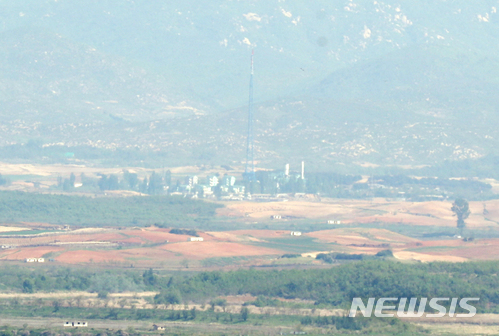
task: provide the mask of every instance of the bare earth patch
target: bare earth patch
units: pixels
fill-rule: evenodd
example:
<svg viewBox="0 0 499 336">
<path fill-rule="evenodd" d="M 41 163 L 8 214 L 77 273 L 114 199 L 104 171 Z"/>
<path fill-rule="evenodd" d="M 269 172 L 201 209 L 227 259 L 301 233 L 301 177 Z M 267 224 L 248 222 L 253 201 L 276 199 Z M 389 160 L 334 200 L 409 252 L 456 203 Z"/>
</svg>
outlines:
<svg viewBox="0 0 499 336">
<path fill-rule="evenodd" d="M 255 256 L 266 255 L 279 255 L 284 253 L 282 251 L 275 249 L 260 247 L 229 242 L 184 242 L 180 243 L 163 245 L 161 248 L 173 252 L 180 253 L 185 257 L 191 259 L 203 259 L 215 257 Z"/>
<path fill-rule="evenodd" d="M 415 260 L 423 262 L 432 262 L 436 261 L 451 262 L 463 262 L 469 259 L 454 256 L 442 255 L 435 255 L 425 254 L 407 251 L 401 251 L 399 252 L 395 252 L 394 255 L 397 259 L 404 260 Z"/>
</svg>

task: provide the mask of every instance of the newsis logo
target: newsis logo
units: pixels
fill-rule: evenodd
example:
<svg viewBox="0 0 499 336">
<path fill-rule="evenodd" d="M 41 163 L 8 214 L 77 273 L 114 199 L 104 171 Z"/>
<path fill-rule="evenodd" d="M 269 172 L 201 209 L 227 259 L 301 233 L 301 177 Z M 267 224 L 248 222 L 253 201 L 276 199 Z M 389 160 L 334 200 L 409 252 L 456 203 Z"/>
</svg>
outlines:
<svg viewBox="0 0 499 336">
<path fill-rule="evenodd" d="M 396 315 L 403 318 L 413 318 L 422 317 L 425 313 L 427 303 L 437 313 L 425 314 L 429 318 L 439 318 L 447 315 L 451 317 L 466 318 L 475 316 L 476 312 L 476 308 L 468 303 L 472 301 L 478 302 L 479 298 L 449 298 L 433 298 L 429 300 L 429 304 L 427 298 L 421 298 L 417 312 L 416 307 L 418 302 L 418 298 L 411 298 L 407 310 L 406 309 L 408 298 L 379 298 L 376 303 L 376 298 L 369 298 L 366 305 L 364 303 L 361 298 L 353 298 L 351 308 L 349 313 L 349 317 L 356 317 L 358 309 L 364 317 L 371 317 L 374 312 L 374 317 L 394 317 Z M 456 307 L 459 306 L 464 311 L 469 312 L 456 314 Z M 442 304 L 446 303 L 449 307 L 449 311 Z"/>
</svg>

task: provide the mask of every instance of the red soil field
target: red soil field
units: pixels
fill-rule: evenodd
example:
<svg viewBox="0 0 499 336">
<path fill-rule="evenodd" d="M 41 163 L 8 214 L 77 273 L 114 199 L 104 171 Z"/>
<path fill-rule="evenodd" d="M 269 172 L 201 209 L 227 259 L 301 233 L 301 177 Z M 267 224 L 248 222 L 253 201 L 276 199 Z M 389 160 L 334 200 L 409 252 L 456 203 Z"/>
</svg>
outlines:
<svg viewBox="0 0 499 336">
<path fill-rule="evenodd" d="M 227 233 L 244 236 L 244 235 L 253 237 L 258 238 L 276 238 L 284 236 L 288 236 L 290 233 L 290 231 L 281 230 L 277 231 L 271 230 L 236 230 L 234 231 L 227 231 Z"/>
<path fill-rule="evenodd" d="M 186 241 L 188 236 L 171 234 L 167 232 L 158 230 L 153 230 L 146 229 L 142 230 L 128 230 L 123 232 L 130 236 L 138 237 L 142 238 L 143 241 L 148 242 L 156 243 L 167 242 Z"/>
<path fill-rule="evenodd" d="M 120 243 L 130 244 L 134 244 L 139 245 L 143 244 L 145 241 L 139 237 L 131 237 L 126 239 L 120 240 Z"/>
<path fill-rule="evenodd" d="M 0 259 L 11 260 L 23 260 L 27 258 L 41 258 L 45 254 L 52 252 L 59 252 L 65 249 L 61 247 L 42 246 L 40 247 L 29 247 L 21 249 L 10 249 L 6 250 L 0 255 Z"/>
<path fill-rule="evenodd" d="M 149 259 L 159 261 L 163 260 L 178 259 L 182 259 L 182 257 L 170 251 L 165 250 L 161 248 L 135 248 L 133 249 L 128 249 L 120 251 L 120 255 L 126 258 L 137 260 L 144 259 L 144 260 Z"/>
<path fill-rule="evenodd" d="M 157 248 L 137 248 L 133 249 L 100 251 L 81 250 L 73 251 L 69 251 L 65 252 L 56 258 L 58 262 L 75 264 L 78 263 L 89 263 L 124 262 L 134 264 L 141 264 L 141 263 L 149 265 L 155 264 L 162 261 L 182 260 L 182 256 L 175 255 L 175 253 Z"/>
<path fill-rule="evenodd" d="M 67 251 L 55 258 L 59 262 L 72 264 L 81 263 L 88 263 L 93 262 L 97 263 L 114 262 L 123 262 L 126 260 L 120 255 L 120 251 L 101 251 L 79 250 L 74 251 Z"/>
<path fill-rule="evenodd" d="M 162 249 L 174 252 L 181 253 L 185 258 L 200 259 L 215 257 L 253 256 L 266 255 L 277 255 L 285 253 L 279 250 L 268 248 L 258 247 L 236 243 L 228 242 L 210 242 L 205 241 L 203 242 L 185 242 L 173 244 L 167 244 L 160 247 Z"/>
</svg>

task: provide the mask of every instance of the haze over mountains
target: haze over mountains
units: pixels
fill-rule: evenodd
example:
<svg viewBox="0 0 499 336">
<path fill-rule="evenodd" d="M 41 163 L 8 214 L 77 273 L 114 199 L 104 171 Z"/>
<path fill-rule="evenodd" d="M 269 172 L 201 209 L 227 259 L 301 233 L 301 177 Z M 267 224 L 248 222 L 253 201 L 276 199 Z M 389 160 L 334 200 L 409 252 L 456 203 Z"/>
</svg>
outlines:
<svg viewBox="0 0 499 336">
<path fill-rule="evenodd" d="M 232 164 L 244 161 L 250 53 L 255 49 L 256 159 L 263 165 L 275 165 L 296 158 L 326 166 L 332 163 L 367 162 L 379 164 L 432 164 L 447 160 L 473 159 L 496 154 L 499 99 L 499 25 L 497 1 L 307 1 L 178 1 L 34 1 L 0 3 L 0 109 L 2 133 L 0 144 L 4 146 L 34 140 L 44 144 L 84 145 L 111 150 L 133 148 L 167 153 L 166 157 L 182 157 L 186 162 Z"/>
</svg>

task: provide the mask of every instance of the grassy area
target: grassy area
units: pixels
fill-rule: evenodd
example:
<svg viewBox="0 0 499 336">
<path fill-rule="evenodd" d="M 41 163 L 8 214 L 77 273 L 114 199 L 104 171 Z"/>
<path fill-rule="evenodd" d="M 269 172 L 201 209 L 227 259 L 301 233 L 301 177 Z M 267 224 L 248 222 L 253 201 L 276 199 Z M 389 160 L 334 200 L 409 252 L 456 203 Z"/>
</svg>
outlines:
<svg viewBox="0 0 499 336">
<path fill-rule="evenodd" d="M 208 258 L 201 261 L 201 265 L 204 267 L 222 266 L 226 266 L 242 264 L 253 260 L 265 258 L 265 256 L 249 257 L 243 256 L 240 256 L 236 257 L 218 257 Z"/>
<path fill-rule="evenodd" d="M 422 252 L 420 253 L 427 252 L 446 252 L 458 249 L 454 246 L 430 246 L 428 247 L 418 247 L 410 249 L 407 249 L 407 251 L 416 252 Z M 463 248 L 464 247 L 460 247 L 458 248 Z"/>
<path fill-rule="evenodd" d="M 67 224 L 81 226 L 99 226 L 103 225 L 122 226 L 139 226 L 155 224 L 161 226 L 192 226 L 201 225 L 211 222 L 215 214 L 215 210 L 221 206 L 214 203 L 187 199 L 180 197 L 159 196 L 116 198 L 112 197 L 100 198 L 94 198 L 79 196 L 53 195 L 5 191 L 0 191 L 0 222 L 42 222 L 56 224 Z"/>
<path fill-rule="evenodd" d="M 50 232 L 54 232 L 54 230 L 27 230 L 25 231 L 14 231 L 2 232 L 0 233 L 0 237 L 5 236 L 10 236 L 14 235 L 18 236 L 27 235 L 34 235 L 42 233 Z"/>
<path fill-rule="evenodd" d="M 307 257 L 298 257 L 296 258 L 282 258 L 272 261 L 272 265 L 311 265 L 315 262 L 315 258 Z"/>
<path fill-rule="evenodd" d="M 6 175 L 3 177 L 7 179 L 7 180 L 12 182 L 17 181 L 43 181 L 47 179 L 47 176 L 46 176 L 30 174 L 28 175 Z"/>
<path fill-rule="evenodd" d="M 210 335 L 210 330 L 216 330 L 215 325 L 231 326 L 234 331 L 244 331 L 272 328 L 280 328 L 287 333 L 294 331 L 304 331 L 310 335 L 328 333 L 334 331 L 337 335 L 357 333 L 361 330 L 363 334 L 372 335 L 415 335 L 422 329 L 394 319 L 374 319 L 339 317 L 307 317 L 292 315 L 270 313 L 256 314 L 251 313 L 244 307 L 237 313 L 221 312 L 210 309 L 203 311 L 192 309 L 179 310 L 159 309 L 143 309 L 62 307 L 58 305 L 58 301 L 52 302 L 51 306 L 40 305 L 45 303 L 41 301 L 36 305 L 26 305 L 19 302 L 3 302 L 1 314 L 2 318 L 16 317 L 33 318 L 38 317 L 74 321 L 102 320 L 117 321 L 147 321 L 151 324 L 167 325 L 172 322 L 193 325 L 205 326 L 206 335 Z"/>
</svg>

